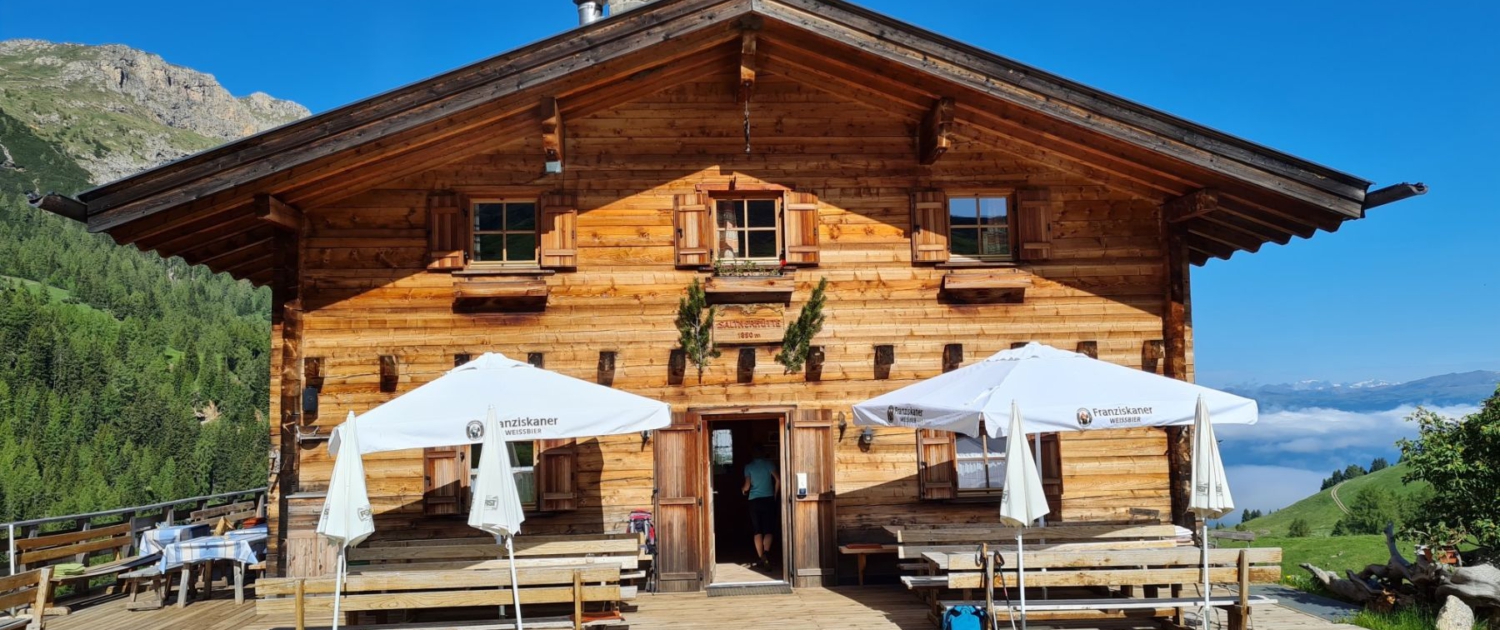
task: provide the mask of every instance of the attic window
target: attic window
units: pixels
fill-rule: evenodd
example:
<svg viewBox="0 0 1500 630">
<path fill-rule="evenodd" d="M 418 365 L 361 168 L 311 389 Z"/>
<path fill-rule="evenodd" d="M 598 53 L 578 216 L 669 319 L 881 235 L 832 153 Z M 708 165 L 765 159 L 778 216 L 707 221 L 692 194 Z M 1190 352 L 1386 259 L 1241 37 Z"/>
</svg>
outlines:
<svg viewBox="0 0 1500 630">
<path fill-rule="evenodd" d="M 521 266 L 534 266 L 538 265 L 537 205 L 534 201 L 478 200 L 472 204 L 472 215 L 474 219 L 472 261 L 476 263 Z"/>
<path fill-rule="evenodd" d="M 948 203 L 950 221 L 950 249 L 953 259 L 983 261 L 1014 261 L 1011 222 L 1011 200 L 1009 196 L 999 195 L 976 195 L 970 196 L 950 195 Z"/>
</svg>

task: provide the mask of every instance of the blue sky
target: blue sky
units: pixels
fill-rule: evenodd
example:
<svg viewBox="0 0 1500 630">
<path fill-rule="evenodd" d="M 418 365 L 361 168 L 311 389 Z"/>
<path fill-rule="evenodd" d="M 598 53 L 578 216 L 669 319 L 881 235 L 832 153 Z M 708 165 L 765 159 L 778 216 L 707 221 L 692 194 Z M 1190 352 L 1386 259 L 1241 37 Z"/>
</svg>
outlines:
<svg viewBox="0 0 1500 630">
<path fill-rule="evenodd" d="M 1361 1 L 986 3 L 952 0 L 864 0 L 865 6 L 1061 75 L 1377 182 L 1426 181 L 1434 190 L 1426 197 L 1375 210 L 1339 231 L 1195 269 L 1193 295 L 1200 380 L 1209 384 L 1288 381 L 1306 378 L 1406 380 L 1445 372 L 1500 368 L 1500 263 L 1492 250 L 1500 233 L 1500 206 L 1491 195 L 1500 156 L 1500 49 L 1493 32 L 1500 23 L 1500 3 Z M 570 0 L 491 0 L 487 2 L 261 2 L 253 7 L 235 3 L 52 0 L 48 2 L 0 2 L 0 38 L 27 37 L 94 44 L 121 43 L 160 54 L 169 61 L 214 74 L 236 95 L 261 90 L 320 111 L 368 96 L 570 29 L 577 20 Z"/>
</svg>

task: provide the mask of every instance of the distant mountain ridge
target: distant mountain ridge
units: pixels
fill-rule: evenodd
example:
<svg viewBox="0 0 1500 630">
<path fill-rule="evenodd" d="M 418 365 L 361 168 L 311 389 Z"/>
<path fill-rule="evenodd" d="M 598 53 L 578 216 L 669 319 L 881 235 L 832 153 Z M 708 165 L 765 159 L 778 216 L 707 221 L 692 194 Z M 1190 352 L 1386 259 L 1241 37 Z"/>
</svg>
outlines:
<svg viewBox="0 0 1500 630">
<path fill-rule="evenodd" d="M 1318 381 L 1304 381 L 1296 383 L 1252 386 L 1228 386 L 1226 391 L 1257 400 L 1264 411 L 1319 408 L 1359 412 L 1386 411 L 1408 405 L 1439 406 L 1476 405 L 1495 393 L 1500 383 L 1500 373 L 1486 370 L 1435 376 L 1403 383 L 1389 383 L 1381 381 L 1368 381 L 1347 385 Z"/>
<path fill-rule="evenodd" d="M 91 46 L 26 39 L 0 40 L 0 111 L 26 124 L 37 136 L 58 146 L 89 173 L 94 183 L 107 182 L 214 146 L 305 117 L 310 113 L 304 106 L 257 92 L 240 98 L 232 95 L 211 75 L 168 63 L 157 55 L 118 45 Z M 57 189 L 67 194 L 79 191 Z M 0 162 L 7 160 L 0 150 Z"/>
</svg>

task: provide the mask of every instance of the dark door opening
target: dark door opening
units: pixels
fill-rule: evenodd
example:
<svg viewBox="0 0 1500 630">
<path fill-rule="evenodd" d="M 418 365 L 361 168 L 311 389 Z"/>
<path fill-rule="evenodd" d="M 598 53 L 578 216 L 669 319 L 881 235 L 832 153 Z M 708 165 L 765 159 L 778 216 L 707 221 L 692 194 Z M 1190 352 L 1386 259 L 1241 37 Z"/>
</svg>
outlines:
<svg viewBox="0 0 1500 630">
<path fill-rule="evenodd" d="M 786 519 L 781 506 L 785 506 L 787 482 L 783 469 L 782 417 L 762 416 L 712 420 L 708 422 L 709 478 L 711 493 L 711 543 L 712 581 L 713 585 L 782 581 L 786 579 L 785 567 Z M 768 511 L 773 504 L 775 513 L 752 516 L 752 500 L 745 494 L 746 467 L 759 458 L 767 460 L 776 470 L 775 494 L 762 509 Z M 773 519 L 771 548 L 764 556 L 770 560 L 768 567 L 757 562 L 754 521 Z"/>
</svg>

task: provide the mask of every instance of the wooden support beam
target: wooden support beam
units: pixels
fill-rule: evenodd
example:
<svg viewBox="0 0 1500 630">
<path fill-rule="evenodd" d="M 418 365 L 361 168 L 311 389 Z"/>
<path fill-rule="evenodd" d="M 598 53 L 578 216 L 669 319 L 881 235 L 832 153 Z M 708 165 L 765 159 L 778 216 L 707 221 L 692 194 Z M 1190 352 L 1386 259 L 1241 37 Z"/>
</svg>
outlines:
<svg viewBox="0 0 1500 630">
<path fill-rule="evenodd" d="M 683 385 L 686 368 L 686 351 L 680 348 L 671 350 L 669 357 L 668 370 L 668 385 L 677 386 Z"/>
<path fill-rule="evenodd" d="M 964 361 L 964 349 L 963 344 L 955 343 L 953 344 L 946 344 L 944 348 L 942 362 L 942 371 L 945 373 L 953 371 L 961 367 Z"/>
<path fill-rule="evenodd" d="M 738 353 L 737 372 L 737 382 L 741 384 L 748 384 L 753 383 L 756 363 L 756 352 L 754 348 L 741 348 Z"/>
<path fill-rule="evenodd" d="M 956 108 L 956 100 L 951 97 L 944 97 L 937 100 L 924 118 L 918 132 L 919 161 L 923 165 L 934 165 L 953 145 L 952 130 Z"/>
<path fill-rule="evenodd" d="M 549 96 L 542 99 L 540 107 L 542 145 L 547 174 L 554 174 L 561 173 L 563 169 L 564 152 L 563 139 L 563 123 L 557 99 Z"/>
<path fill-rule="evenodd" d="M 399 381 L 399 369 L 397 357 L 393 355 L 383 355 L 379 357 L 379 388 L 381 392 L 388 393 L 392 393 L 396 391 Z"/>
<path fill-rule="evenodd" d="M 1080 341 L 1077 345 L 1076 351 L 1079 353 L 1094 359 L 1098 359 L 1098 342 L 1093 340 L 1089 340 L 1087 341 Z"/>
<path fill-rule="evenodd" d="M 890 378 L 890 371 L 895 361 L 894 345 L 876 345 L 874 348 L 874 364 L 875 378 L 878 380 L 885 380 Z"/>
<path fill-rule="evenodd" d="M 1170 200 L 1163 204 L 1163 216 L 1168 223 L 1179 223 L 1204 216 L 1217 210 L 1219 206 L 1219 194 L 1215 189 L 1204 188 Z"/>
<path fill-rule="evenodd" d="M 822 372 L 826 356 L 823 346 L 810 346 L 806 365 L 806 370 L 805 379 L 809 382 L 818 382 L 821 380 Z"/>
<path fill-rule="evenodd" d="M 303 213 L 298 209 L 284 202 L 275 196 L 266 194 L 255 195 L 253 207 L 255 216 L 263 222 L 267 223 L 280 230 L 294 233 L 299 232 L 303 223 Z"/>
<path fill-rule="evenodd" d="M 742 34 L 741 41 L 741 48 L 739 62 L 739 78 L 737 87 L 738 103 L 745 103 L 750 100 L 756 82 L 758 65 L 757 60 L 758 34 L 752 31 L 747 31 Z"/>
<path fill-rule="evenodd" d="M 596 379 L 599 384 L 608 387 L 612 387 L 614 381 L 617 355 L 617 351 L 601 351 L 598 360 Z"/>
<path fill-rule="evenodd" d="M 1187 349 L 1191 325 L 1190 300 L 1190 264 L 1192 260 L 1186 236 L 1179 228 L 1164 220 L 1161 227 L 1165 254 L 1162 262 L 1164 269 L 1161 348 L 1164 376 L 1183 380 L 1191 380 L 1187 365 Z M 1191 464 L 1190 459 L 1192 432 L 1189 427 L 1172 427 L 1167 430 L 1169 474 L 1169 490 L 1172 523 L 1193 529 L 1194 518 L 1187 508 L 1191 498 Z"/>
</svg>

